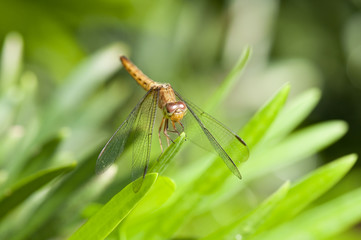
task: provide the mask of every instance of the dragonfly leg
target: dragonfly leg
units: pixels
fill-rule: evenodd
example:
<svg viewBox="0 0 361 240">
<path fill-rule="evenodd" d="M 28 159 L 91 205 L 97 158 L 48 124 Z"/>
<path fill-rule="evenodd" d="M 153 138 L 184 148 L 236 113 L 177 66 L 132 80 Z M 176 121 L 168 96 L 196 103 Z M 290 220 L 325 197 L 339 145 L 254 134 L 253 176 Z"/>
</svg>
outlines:
<svg viewBox="0 0 361 240">
<path fill-rule="evenodd" d="M 178 123 L 180 124 L 182 128 L 182 132 L 184 132 L 184 128 L 183 124 L 179 121 Z"/>
<path fill-rule="evenodd" d="M 175 125 L 175 122 L 172 121 L 173 129 L 174 129 L 173 132 L 176 132 L 178 135 L 179 137 L 180 134 Z"/>
<path fill-rule="evenodd" d="M 170 141 L 172 141 L 174 143 L 173 141 L 168 134 L 168 119 L 165 119 L 164 129 L 163 132 L 166 137 L 168 146 L 170 145 Z"/>
<path fill-rule="evenodd" d="M 163 116 L 159 129 L 158 134 L 158 135 L 161 151 L 163 154 L 163 148 L 161 138 L 161 132 L 165 119 Z"/>
<path fill-rule="evenodd" d="M 175 124 L 175 123 L 177 123 L 172 121 L 173 128 L 174 130 L 167 129 L 168 132 L 177 133 L 179 137 L 180 133 L 176 127 Z M 182 132 L 184 132 L 184 127 L 182 123 L 181 122 L 177 122 L 181 125 L 182 128 Z"/>
</svg>

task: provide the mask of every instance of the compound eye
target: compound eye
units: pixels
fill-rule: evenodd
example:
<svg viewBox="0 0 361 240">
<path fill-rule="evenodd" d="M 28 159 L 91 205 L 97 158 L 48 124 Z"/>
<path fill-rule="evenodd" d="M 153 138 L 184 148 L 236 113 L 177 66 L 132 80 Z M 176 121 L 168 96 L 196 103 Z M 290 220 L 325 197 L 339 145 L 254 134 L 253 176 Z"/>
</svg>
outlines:
<svg viewBox="0 0 361 240">
<path fill-rule="evenodd" d="M 178 108 L 179 109 L 183 110 L 183 111 L 187 109 L 187 108 L 184 102 L 182 101 L 180 101 L 176 103 Z"/>
<path fill-rule="evenodd" d="M 167 103 L 166 105 L 166 109 L 167 113 L 172 113 L 178 108 L 177 103 Z"/>
</svg>

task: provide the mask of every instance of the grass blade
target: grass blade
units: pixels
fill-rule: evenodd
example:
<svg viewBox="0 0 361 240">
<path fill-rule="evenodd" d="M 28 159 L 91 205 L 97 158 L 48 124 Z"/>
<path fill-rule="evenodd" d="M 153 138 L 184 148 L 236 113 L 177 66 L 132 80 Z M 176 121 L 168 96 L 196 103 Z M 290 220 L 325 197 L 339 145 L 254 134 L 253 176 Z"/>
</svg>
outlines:
<svg viewBox="0 0 361 240">
<path fill-rule="evenodd" d="M 287 193 L 289 189 L 289 182 L 284 183 L 276 192 L 253 211 L 249 214 L 242 218 L 215 232 L 204 238 L 201 240 L 224 239 L 228 239 L 232 240 L 241 237 L 243 238 L 249 234 L 254 232 L 254 231 L 264 220 L 268 218 L 270 213 L 272 212 L 275 207 L 279 206 L 281 201 L 283 200 Z"/>
<path fill-rule="evenodd" d="M 283 107 L 287 99 L 290 88 L 289 84 L 286 84 L 264 107 L 259 110 L 243 129 L 239 135 L 245 140 L 250 150 L 261 140 L 268 130 L 278 114 Z"/>
<path fill-rule="evenodd" d="M 86 183 L 90 181 L 95 174 L 94 169 L 96 158 L 95 156 L 91 156 L 84 161 L 72 172 L 54 189 L 48 194 L 46 199 L 42 202 L 40 207 L 37 208 L 29 219 L 27 224 L 22 227 L 21 231 L 15 233 L 12 239 L 27 239 L 37 235 L 38 232 L 42 232 L 43 229 L 49 228 L 49 221 L 55 216 L 59 214 L 59 209 L 65 209 L 67 204 L 69 201 L 67 200 L 68 196 L 75 192 L 79 192 L 83 188 Z M 75 216 L 68 216 L 66 221 L 70 221 L 74 217 L 78 214 L 80 214 L 80 209 L 79 212 L 73 212 Z M 87 200 L 82 202 L 87 203 Z"/>
<path fill-rule="evenodd" d="M 16 84 L 17 78 L 19 77 L 22 65 L 23 40 L 20 34 L 15 32 L 7 34 L 5 39 L 1 58 L 0 73 L 0 96 L 5 92 L 9 90 L 12 86 Z"/>
<path fill-rule="evenodd" d="M 283 141 L 275 146 L 268 149 L 262 149 L 262 152 L 254 152 L 253 158 L 256 160 L 247 162 L 247 178 L 254 178 L 263 175 L 280 168 L 292 164 L 313 154 L 333 143 L 344 135 L 347 131 L 347 125 L 344 121 L 336 121 L 323 122 L 298 131 L 292 134 Z"/>
<path fill-rule="evenodd" d="M 163 152 L 163 153 L 159 158 L 157 162 L 151 167 L 150 172 L 154 172 L 163 173 L 165 169 L 168 165 L 170 160 L 178 153 L 182 145 L 186 139 L 186 136 L 184 132 Z"/>
<path fill-rule="evenodd" d="M 315 240 L 328 239 L 333 236 L 358 223 L 361 219 L 361 188 L 360 188 L 343 195 L 322 205 L 309 210 L 292 221 L 286 223 L 271 231 L 266 232 L 249 239 L 256 240 L 290 239 L 297 240 Z"/>
<path fill-rule="evenodd" d="M 120 69 L 119 56 L 125 52 L 122 46 L 118 44 L 114 44 L 100 51 L 84 61 L 75 69 L 65 81 L 65 83 L 62 87 L 56 94 L 52 103 L 55 108 L 59 112 L 67 110 L 82 103 L 94 90 L 98 86 L 107 79 L 119 69 Z"/>
<path fill-rule="evenodd" d="M 66 81 L 66 83 L 59 89 L 53 95 L 40 117 L 41 124 L 40 124 L 38 129 L 32 129 L 34 132 L 33 136 L 28 134 L 24 141 L 20 146 L 20 151 L 15 152 L 13 156 L 14 160 L 9 169 L 9 177 L 4 186 L 10 186 L 18 176 L 19 173 L 26 164 L 27 156 L 37 147 L 53 136 L 61 127 L 69 123 L 69 120 L 74 120 L 75 111 L 84 104 L 84 103 L 100 84 L 113 74 L 120 68 L 120 64 L 118 62 L 118 54 L 124 52 L 122 46 L 118 45 L 112 45 L 96 53 L 91 57 L 87 58 L 81 65 L 76 68 Z"/>
<path fill-rule="evenodd" d="M 222 85 L 217 88 L 217 92 L 213 94 L 212 98 L 209 99 L 206 110 L 209 112 L 217 107 L 228 94 L 232 88 L 236 83 L 239 79 L 241 74 L 247 63 L 249 59 L 251 54 L 251 50 L 250 47 L 246 47 L 238 60 L 236 64 L 230 72 L 226 77 L 222 83 Z"/>
<path fill-rule="evenodd" d="M 134 183 L 129 184 L 117 194 L 107 203 L 91 218 L 74 233 L 69 239 L 89 239 L 87 240 L 96 239 L 103 239 L 107 237 L 119 224 L 135 207 L 139 202 L 148 192 L 156 181 L 158 174 L 156 173 L 150 173 L 152 174 L 147 174 L 142 183 L 142 186 L 139 191 L 140 192 L 134 193 L 132 185 Z M 142 179 L 138 179 L 137 181 Z"/>
<path fill-rule="evenodd" d="M 338 159 L 316 170 L 304 178 L 291 188 L 287 196 L 275 210 L 270 215 L 265 221 L 257 232 L 263 232 L 283 223 L 295 216 L 313 201 L 322 195 L 342 179 L 355 163 L 357 158 L 356 154 L 351 154 Z"/>
<path fill-rule="evenodd" d="M 134 209 L 128 217 L 125 226 L 122 227 L 123 234 L 129 237 L 129 239 L 147 239 L 148 237 L 145 230 L 154 219 L 153 213 L 160 207 L 172 196 L 175 191 L 175 184 L 172 179 L 167 177 L 159 176 L 156 182 L 149 192 L 138 204 L 136 209 Z M 143 231 L 139 231 L 139 226 L 142 226 Z"/>
<path fill-rule="evenodd" d="M 33 175 L 28 177 L 16 184 L 8 190 L 4 196 L 0 200 L 0 220 L 8 214 L 8 213 L 19 205 L 32 194 L 48 183 L 55 178 L 70 171 L 75 168 L 76 164 L 71 164 L 60 167 L 54 168 L 41 171 Z"/>
<path fill-rule="evenodd" d="M 263 140 L 265 142 L 276 144 L 278 139 L 279 140 L 286 136 L 294 130 L 311 112 L 319 101 L 321 96 L 321 93 L 319 89 L 312 89 L 303 93 L 291 102 L 285 106 L 277 117 L 269 130 Z"/>
</svg>

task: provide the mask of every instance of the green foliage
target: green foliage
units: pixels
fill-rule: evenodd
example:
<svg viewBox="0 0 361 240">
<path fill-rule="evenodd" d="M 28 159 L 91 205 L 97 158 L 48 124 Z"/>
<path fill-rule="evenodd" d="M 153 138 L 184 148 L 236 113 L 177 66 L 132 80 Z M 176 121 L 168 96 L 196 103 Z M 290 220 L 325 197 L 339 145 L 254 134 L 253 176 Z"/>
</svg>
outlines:
<svg viewBox="0 0 361 240">
<path fill-rule="evenodd" d="M 133 192 L 132 183 L 123 189 L 110 200 L 92 217 L 82 226 L 72 235 L 70 239 L 103 239 L 108 236 L 125 217 L 135 208 L 138 203 L 147 193 L 150 190 L 157 178 L 157 173 L 153 173 L 147 175 L 144 179 L 142 185 L 138 193 Z M 141 178 L 136 181 L 142 180 Z"/>
<path fill-rule="evenodd" d="M 216 231 L 202 239 L 206 240 L 215 239 L 234 239 L 238 235 L 244 237 L 255 232 L 264 219 L 267 219 L 268 215 L 272 212 L 275 207 L 280 205 L 280 201 L 284 199 L 286 195 L 289 190 L 289 182 L 286 182 L 280 189 L 275 192 L 271 197 L 261 204 L 254 210 L 252 212 L 241 218 Z"/>
<path fill-rule="evenodd" d="M 279 239 L 286 236 L 292 239 L 327 239 L 357 223 L 361 217 L 361 210 L 359 202 L 361 201 L 361 193 L 360 189 L 355 190 L 321 205 L 306 211 L 294 219 L 263 233 L 258 236 L 252 237 L 249 239 Z M 339 162 L 338 164 L 344 164 L 349 165 L 354 163 L 356 158 L 353 154 L 352 156 L 344 157 L 344 163 Z M 320 174 L 319 176 L 326 175 L 325 179 L 331 177 L 327 175 L 333 173 L 330 170 L 329 173 L 325 172 Z M 287 211 L 291 210 L 294 213 L 293 209 L 288 206 Z M 347 170 L 351 166 L 346 166 Z M 308 191 L 306 194 L 310 195 Z"/>
<path fill-rule="evenodd" d="M 4 195 L 0 201 L 1 210 L 0 211 L 0 220 L 9 212 L 15 208 L 20 204 L 33 193 L 40 189 L 43 186 L 50 182 L 57 177 L 70 171 L 75 167 L 75 164 L 65 166 L 41 171 L 35 174 L 24 179 L 20 182 L 16 184 L 10 189 L 6 191 Z"/>
<path fill-rule="evenodd" d="M 221 101 L 227 96 L 230 90 L 234 87 L 237 82 L 251 55 L 251 51 L 250 47 L 246 47 L 243 52 L 238 61 L 230 72 L 226 77 L 223 82 L 221 86 L 217 88 L 217 91 L 210 100 L 207 105 L 208 105 L 208 109 L 213 109 L 218 106 Z"/>
<path fill-rule="evenodd" d="M 342 184 L 342 179 L 355 163 L 357 157 L 353 154 L 342 157 L 318 168 L 310 164 L 316 153 L 332 144 L 347 132 L 347 123 L 337 120 L 320 123 L 300 128 L 300 125 L 320 100 L 320 91 L 316 89 L 309 90 L 286 103 L 290 89 L 290 84 L 284 85 L 245 125 L 238 133 L 250 147 L 250 158 L 240 168 L 243 177 L 242 181 L 233 176 L 218 157 L 187 146 L 186 134 L 181 134 L 150 168 L 152 173 L 147 174 L 139 191 L 135 193 L 128 179 L 129 159 L 124 157 L 102 175 L 96 176 L 94 172 L 95 162 L 100 149 L 110 134 L 103 127 L 119 108 L 132 108 L 126 100 L 130 90 L 120 81 L 104 83 L 120 68 L 116 57 L 126 52 L 121 45 L 112 45 L 87 58 L 73 70 L 62 84 L 54 87 L 46 102 L 40 104 L 35 97 L 40 91 L 40 81 L 33 72 L 22 72 L 22 38 L 17 34 L 11 34 L 6 38 L 2 52 L 0 106 L 0 162 L 1 166 L 0 239 L 41 239 L 56 238 L 87 239 L 165 239 L 178 238 L 223 239 L 323 239 L 339 236 L 361 220 L 360 189 L 332 195 L 327 193 L 335 186 Z M 247 47 L 239 61 L 221 85 L 209 107 L 213 107 L 225 98 L 236 83 L 248 60 L 251 50 Z M 302 180 L 296 180 L 294 176 L 286 176 L 285 182 L 276 176 L 282 175 L 282 169 L 293 169 Z M 256 188 L 265 188 L 270 197 L 257 192 Z M 9 47 L 17 49 L 18 55 L 8 54 Z M 272 195 L 270 189 L 278 189 Z M 159 176 L 166 173 L 169 177 Z"/>
</svg>

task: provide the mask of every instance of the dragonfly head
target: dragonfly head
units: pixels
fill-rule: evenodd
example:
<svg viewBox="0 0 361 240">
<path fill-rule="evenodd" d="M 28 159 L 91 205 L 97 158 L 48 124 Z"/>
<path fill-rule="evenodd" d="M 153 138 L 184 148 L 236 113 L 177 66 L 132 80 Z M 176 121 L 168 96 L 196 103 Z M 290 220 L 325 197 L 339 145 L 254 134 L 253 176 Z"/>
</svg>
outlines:
<svg viewBox="0 0 361 240">
<path fill-rule="evenodd" d="M 179 101 L 177 102 L 167 103 L 164 108 L 164 111 L 167 117 L 173 122 L 178 122 L 182 120 L 184 115 L 185 115 L 187 109 L 186 105 L 183 101 Z"/>
</svg>

